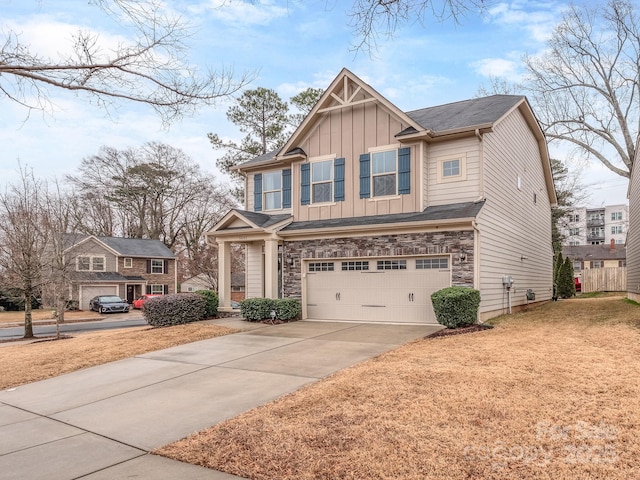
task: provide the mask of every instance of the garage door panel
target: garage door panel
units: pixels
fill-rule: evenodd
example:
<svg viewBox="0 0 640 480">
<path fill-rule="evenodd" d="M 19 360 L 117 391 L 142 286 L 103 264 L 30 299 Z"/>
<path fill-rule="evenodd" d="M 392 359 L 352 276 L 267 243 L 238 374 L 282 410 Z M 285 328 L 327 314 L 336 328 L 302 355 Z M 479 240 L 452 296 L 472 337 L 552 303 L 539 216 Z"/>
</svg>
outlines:
<svg viewBox="0 0 640 480">
<path fill-rule="evenodd" d="M 112 285 L 106 285 L 104 286 L 80 286 L 80 308 L 83 310 L 89 310 L 89 303 L 92 298 L 99 295 L 118 295 L 118 286 Z"/>
<path fill-rule="evenodd" d="M 433 269 L 415 270 L 415 258 L 408 258 L 406 262 L 407 270 L 353 271 L 313 272 L 306 275 L 307 318 L 315 319 L 381 322 L 436 323 L 430 298 L 432 293 L 451 284 L 451 274 L 449 269 Z M 340 268 L 337 260 L 335 268 Z"/>
</svg>

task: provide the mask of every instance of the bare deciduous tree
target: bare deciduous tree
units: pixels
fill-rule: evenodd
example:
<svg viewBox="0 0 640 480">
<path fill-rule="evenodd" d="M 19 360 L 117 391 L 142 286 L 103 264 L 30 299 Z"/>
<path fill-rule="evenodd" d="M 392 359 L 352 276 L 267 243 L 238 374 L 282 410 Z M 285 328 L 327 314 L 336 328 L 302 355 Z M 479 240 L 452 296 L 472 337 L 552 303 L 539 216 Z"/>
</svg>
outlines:
<svg viewBox="0 0 640 480">
<path fill-rule="evenodd" d="M 354 45 L 355 49 L 375 50 L 380 36 L 387 38 L 392 37 L 403 24 L 409 24 L 417 22 L 423 23 L 426 18 L 430 17 L 440 21 L 451 19 L 457 23 L 461 17 L 473 12 L 481 12 L 494 2 L 490 0 L 354 0 L 350 14 L 352 27 L 357 40 Z"/>
<path fill-rule="evenodd" d="M 160 0 L 94 0 L 90 1 L 121 27 L 128 29 L 133 39 L 113 46 L 106 45 L 95 31 L 77 30 L 69 51 L 53 58 L 43 55 L 22 39 L 21 33 L 5 26 L 0 41 L 0 92 L 6 97 L 23 105 L 29 109 L 51 109 L 48 87 L 87 94 L 100 106 L 109 111 L 116 102 L 125 101 L 148 105 L 156 111 L 166 125 L 192 112 L 200 105 L 212 105 L 217 100 L 235 93 L 250 81 L 250 75 L 244 74 L 238 77 L 230 70 L 200 72 L 186 60 L 187 41 L 192 32 L 181 17 L 168 11 Z"/>
<path fill-rule="evenodd" d="M 633 4 L 625 0 L 612 0 L 605 6 L 591 7 L 571 5 L 555 29 L 544 54 L 526 58 L 526 66 L 529 74 L 524 84 L 531 96 L 536 112 L 548 138 L 570 144 L 586 157 L 597 159 L 618 175 L 629 177 L 635 152 L 640 119 L 640 18 Z"/>
</svg>

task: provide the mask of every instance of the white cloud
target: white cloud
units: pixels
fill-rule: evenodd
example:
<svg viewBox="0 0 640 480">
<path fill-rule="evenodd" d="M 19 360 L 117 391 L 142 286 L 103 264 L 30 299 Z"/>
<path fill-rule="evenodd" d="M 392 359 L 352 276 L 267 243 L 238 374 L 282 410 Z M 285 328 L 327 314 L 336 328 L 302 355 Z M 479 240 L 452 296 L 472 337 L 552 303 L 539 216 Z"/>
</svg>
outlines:
<svg viewBox="0 0 640 480">
<path fill-rule="evenodd" d="M 509 81 L 516 82 L 520 81 L 522 78 L 520 71 L 521 62 L 506 58 L 486 58 L 470 63 L 471 67 L 480 75 L 486 77 L 496 77 L 503 78 Z"/>
<path fill-rule="evenodd" d="M 488 10 L 488 21 L 492 23 L 513 27 L 525 30 L 531 39 L 537 42 L 544 42 L 549 39 L 554 27 L 558 22 L 562 10 L 566 8 L 566 5 L 562 3 L 544 1 L 540 2 L 530 1 L 517 1 L 499 3 Z"/>
</svg>

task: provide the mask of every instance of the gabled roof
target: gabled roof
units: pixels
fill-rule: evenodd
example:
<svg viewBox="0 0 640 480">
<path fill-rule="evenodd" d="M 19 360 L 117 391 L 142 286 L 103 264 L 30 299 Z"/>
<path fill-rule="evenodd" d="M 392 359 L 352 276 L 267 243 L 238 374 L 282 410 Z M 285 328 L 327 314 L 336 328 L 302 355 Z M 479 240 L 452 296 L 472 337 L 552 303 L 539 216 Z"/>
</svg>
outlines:
<svg viewBox="0 0 640 480">
<path fill-rule="evenodd" d="M 477 216 L 484 204 L 484 201 L 480 202 L 469 202 L 445 205 L 431 206 L 421 212 L 413 213 L 407 213 L 343 218 L 298 222 L 291 223 L 279 231 L 282 233 L 313 229 L 329 229 L 349 227 L 380 225 L 414 222 L 432 222 L 439 221 L 472 219 Z"/>
<path fill-rule="evenodd" d="M 491 96 L 471 99 L 407 112 L 408 116 L 426 130 L 437 132 L 492 125 L 522 101 L 526 97 L 511 95 L 493 95 Z"/>
<path fill-rule="evenodd" d="M 147 239 L 128 238 L 70 234 L 65 236 L 65 240 L 67 243 L 67 249 L 72 248 L 93 239 L 107 248 L 117 255 L 127 257 L 138 257 L 171 259 L 175 258 L 175 254 L 159 240 Z"/>
<path fill-rule="evenodd" d="M 626 257 L 626 247 L 621 244 L 614 244 L 613 249 L 610 244 L 600 244 L 598 245 L 585 245 L 563 246 L 562 253 L 564 257 L 568 257 L 574 260 L 583 260 L 587 261 L 598 260 L 624 260 Z"/>
</svg>

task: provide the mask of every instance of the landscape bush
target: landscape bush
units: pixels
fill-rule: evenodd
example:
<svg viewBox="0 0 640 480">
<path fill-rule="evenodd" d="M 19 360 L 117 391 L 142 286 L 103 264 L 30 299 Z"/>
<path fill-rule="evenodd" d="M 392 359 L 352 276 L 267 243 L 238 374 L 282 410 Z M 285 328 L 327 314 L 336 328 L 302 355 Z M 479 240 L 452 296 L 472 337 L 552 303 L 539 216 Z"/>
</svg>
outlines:
<svg viewBox="0 0 640 480">
<path fill-rule="evenodd" d="M 445 288 L 433 293 L 431 296 L 432 303 L 438 323 L 448 328 L 455 328 L 467 326 L 474 324 L 477 320 L 478 309 L 480 302 L 480 292 L 472 288 L 455 286 Z"/>
<path fill-rule="evenodd" d="M 210 290 L 199 290 L 194 292 L 195 293 L 202 296 L 206 300 L 205 313 L 204 318 L 216 317 L 218 314 L 219 298 L 217 292 Z"/>
<path fill-rule="evenodd" d="M 562 265 L 559 267 L 557 281 L 557 295 L 561 298 L 570 298 L 576 294 L 574 276 L 574 272 L 572 260 L 568 257 L 566 257 Z"/>
<path fill-rule="evenodd" d="M 178 294 L 172 294 L 155 297 L 148 299 L 143 305 L 142 312 L 148 324 L 154 327 L 160 327 L 184 324 L 200 320 L 204 317 L 206 309 L 206 301 L 204 296 L 193 293 L 182 293 Z"/>
<path fill-rule="evenodd" d="M 287 321 L 294 319 L 300 315 L 302 310 L 299 300 L 289 298 L 283 299 L 253 298 L 249 298 L 240 302 L 240 308 L 241 314 L 247 321 L 259 321 L 267 319 L 271 319 L 271 310 L 276 312 L 276 319 Z"/>
</svg>

